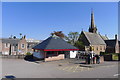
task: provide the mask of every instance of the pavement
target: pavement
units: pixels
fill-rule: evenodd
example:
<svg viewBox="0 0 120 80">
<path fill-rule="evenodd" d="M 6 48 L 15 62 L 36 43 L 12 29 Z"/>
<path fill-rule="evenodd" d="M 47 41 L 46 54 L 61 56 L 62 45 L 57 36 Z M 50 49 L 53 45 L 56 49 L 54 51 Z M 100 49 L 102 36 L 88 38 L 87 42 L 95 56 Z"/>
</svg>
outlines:
<svg viewBox="0 0 120 80">
<path fill-rule="evenodd" d="M 93 67 L 88 67 L 89 66 L 84 64 L 83 63 L 82 65 L 83 61 L 75 59 L 68 59 L 56 61 L 46 62 L 38 61 L 34 62 L 26 61 L 22 59 L 3 59 L 2 62 L 2 76 L 3 78 L 11 76 L 17 78 L 118 78 L 118 62 L 116 61 L 110 61 L 99 64 L 95 64 L 89 65 L 90 66 L 95 66 Z"/>
</svg>

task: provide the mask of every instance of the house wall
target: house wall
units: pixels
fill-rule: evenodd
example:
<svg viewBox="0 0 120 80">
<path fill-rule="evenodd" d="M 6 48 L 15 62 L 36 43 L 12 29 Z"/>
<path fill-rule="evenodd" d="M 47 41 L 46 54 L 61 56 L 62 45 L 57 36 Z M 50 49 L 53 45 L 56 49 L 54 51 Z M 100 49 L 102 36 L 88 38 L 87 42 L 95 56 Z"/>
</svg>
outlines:
<svg viewBox="0 0 120 80">
<path fill-rule="evenodd" d="M 11 55 L 23 54 L 27 54 L 25 53 L 29 52 L 33 53 L 33 51 L 32 47 L 40 42 L 31 42 L 33 43 L 29 45 L 33 45 L 32 46 L 28 48 L 27 46 L 28 44 L 25 37 L 22 37 L 22 39 L 20 39 L 18 43 L 14 42 L 16 43 L 7 43 L 7 48 L 6 46 L 6 43 L 3 43 L 4 42 L 6 41 L 1 42 L 3 41 L 2 40 L 1 38 L 0 41 L 0 54 L 2 51 L 2 54 L 6 55 L 10 55 L 10 51 L 11 53 Z M 22 48 L 22 44 L 24 44 L 24 48 Z M 11 41 L 15 39 L 11 38 Z M 10 47 L 11 44 L 11 49 Z M 17 44 L 17 48 L 16 46 Z M 7 38 L 6 39 L 7 41 Z M 8 38 L 8 40 L 9 40 L 9 39 Z"/>
<path fill-rule="evenodd" d="M 105 52 L 106 46 L 107 45 L 91 45 L 87 39 L 85 35 L 82 33 L 80 34 L 82 35 L 81 39 L 78 40 L 80 40 L 84 43 L 85 47 L 84 51 L 85 50 L 86 51 L 90 51 L 91 46 L 94 48 L 93 50 L 95 52 L 93 53 L 100 54 L 100 52 Z"/>
<path fill-rule="evenodd" d="M 115 48 L 115 53 L 119 53 L 119 43 L 117 38 Z"/>
<path fill-rule="evenodd" d="M 76 56 L 78 52 L 79 51 L 70 51 L 70 58 L 76 58 Z"/>
<path fill-rule="evenodd" d="M 83 42 L 85 44 L 83 45 L 89 46 L 91 44 L 89 42 L 83 33 L 84 32 L 82 32 L 79 39 L 78 40 Z"/>
<path fill-rule="evenodd" d="M 18 48 L 17 46 L 17 50 L 15 50 L 15 46 L 17 45 L 12 45 L 11 48 L 11 54 L 13 55 L 17 55 Z"/>
<path fill-rule="evenodd" d="M 102 52 L 105 52 L 106 48 L 106 45 L 89 45 L 93 47 L 93 49 L 94 53 L 99 55 L 101 51 Z"/>
<path fill-rule="evenodd" d="M 107 47 L 105 52 L 108 53 L 115 53 L 115 48 L 113 47 Z"/>
<path fill-rule="evenodd" d="M 2 40 L 0 40 L 0 52 L 2 52 Z"/>
<path fill-rule="evenodd" d="M 2 49 L 1 47 L 2 51 L 2 54 L 5 55 L 16 55 L 17 53 L 18 52 L 13 49 L 15 49 L 15 45 L 11 45 L 10 43 L 5 44 L 7 43 L 2 43 Z M 6 45 L 7 45 L 7 46 L 6 47 Z M 10 46 L 11 46 L 11 47 L 10 48 Z"/>
<path fill-rule="evenodd" d="M 38 44 L 40 44 L 38 42 L 34 42 L 30 43 L 32 42 L 27 42 L 27 52 L 33 53 L 34 52 L 32 48 L 33 47 Z"/>
<path fill-rule="evenodd" d="M 20 54 L 26 54 L 27 52 L 27 44 L 26 39 L 22 38 L 18 44 L 19 55 Z M 24 46 L 25 47 L 22 46 L 23 44 Z"/>
<path fill-rule="evenodd" d="M 108 46 L 106 47 L 106 51 L 104 52 L 109 53 L 120 53 L 120 47 L 118 41 L 119 40 L 116 40 L 116 44 L 111 46 Z"/>
<path fill-rule="evenodd" d="M 6 48 L 6 43 L 2 43 L 2 54 L 7 55 L 9 55 L 10 45 L 11 44 L 7 43 L 7 47 Z"/>
</svg>

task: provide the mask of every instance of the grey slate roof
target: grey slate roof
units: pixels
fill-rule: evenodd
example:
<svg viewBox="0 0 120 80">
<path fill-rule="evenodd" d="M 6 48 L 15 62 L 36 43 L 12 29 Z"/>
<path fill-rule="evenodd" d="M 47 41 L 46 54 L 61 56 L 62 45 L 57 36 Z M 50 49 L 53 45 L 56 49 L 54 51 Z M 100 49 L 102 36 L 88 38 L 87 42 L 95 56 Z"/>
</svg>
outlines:
<svg viewBox="0 0 120 80">
<path fill-rule="evenodd" d="M 105 45 L 106 44 L 99 34 L 88 32 L 84 32 L 83 30 L 83 32 L 91 45 Z"/>
<path fill-rule="evenodd" d="M 7 38 L 4 38 L 0 39 L 1 41 L 2 39 L 2 43 L 6 43 L 15 44 L 19 44 L 17 43 L 21 40 L 19 39 L 11 39 Z"/>
<path fill-rule="evenodd" d="M 63 39 L 59 37 L 54 37 L 52 36 L 48 38 L 34 47 L 32 48 L 35 49 L 79 49 L 75 47 L 63 40 Z"/>
<path fill-rule="evenodd" d="M 113 47 L 115 47 L 116 43 L 116 40 L 114 39 L 110 40 L 105 40 L 106 46 Z"/>
<path fill-rule="evenodd" d="M 103 40 L 109 40 L 107 36 L 100 35 Z"/>
</svg>

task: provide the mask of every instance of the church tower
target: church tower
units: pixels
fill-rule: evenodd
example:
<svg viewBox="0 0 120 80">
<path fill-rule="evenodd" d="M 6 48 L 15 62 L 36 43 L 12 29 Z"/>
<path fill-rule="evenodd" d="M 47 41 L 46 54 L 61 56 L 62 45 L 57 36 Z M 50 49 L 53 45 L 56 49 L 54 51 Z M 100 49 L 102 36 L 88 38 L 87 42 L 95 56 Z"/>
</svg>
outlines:
<svg viewBox="0 0 120 80">
<path fill-rule="evenodd" d="M 89 28 L 89 32 L 93 33 L 97 33 L 97 29 L 95 25 L 94 18 L 94 14 L 92 10 L 91 15 L 91 24 Z"/>
</svg>

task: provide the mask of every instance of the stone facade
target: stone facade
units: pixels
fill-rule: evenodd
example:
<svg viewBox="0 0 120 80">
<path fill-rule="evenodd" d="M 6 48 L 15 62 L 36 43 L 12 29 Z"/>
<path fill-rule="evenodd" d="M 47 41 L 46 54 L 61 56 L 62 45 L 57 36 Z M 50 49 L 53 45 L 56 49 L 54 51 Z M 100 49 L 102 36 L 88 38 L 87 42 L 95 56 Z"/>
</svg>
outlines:
<svg viewBox="0 0 120 80">
<path fill-rule="evenodd" d="M 39 43 L 43 42 L 41 41 L 43 40 L 38 40 L 30 39 L 26 39 L 27 43 L 27 52 L 33 52 L 32 46 L 33 47 Z"/>
<path fill-rule="evenodd" d="M 106 48 L 106 43 L 104 41 L 103 37 L 106 39 L 108 38 L 106 36 L 101 36 L 101 35 L 97 33 L 97 27 L 95 25 L 94 18 L 94 14 L 92 10 L 91 17 L 91 24 L 88 31 L 90 32 L 88 32 L 82 31 L 78 40 L 82 42 L 85 47 L 83 48 L 85 49 L 81 48 L 80 50 L 90 51 L 94 51 L 94 53 L 99 54 L 101 53 L 99 52 L 105 52 Z"/>
<path fill-rule="evenodd" d="M 105 52 L 106 48 L 106 45 L 90 45 L 93 47 L 93 51 L 97 54 L 100 54 L 100 52 Z"/>
<path fill-rule="evenodd" d="M 32 47 L 37 44 L 40 42 L 34 42 L 34 40 L 31 47 L 31 44 L 29 44 L 31 42 L 27 42 L 26 38 L 24 37 L 20 38 L 22 39 L 14 38 L 4 38 L 0 39 L 0 52 L 4 55 L 24 55 L 28 52 L 32 52 L 31 53 L 33 52 Z M 29 46 L 28 48 L 28 43 L 29 45 Z"/>
<path fill-rule="evenodd" d="M 115 39 L 105 40 L 106 46 L 106 51 L 104 52 L 109 53 L 120 53 L 120 42 L 118 40 L 117 35 L 115 35 Z"/>
<path fill-rule="evenodd" d="M 18 43 L 18 48 L 19 54 L 26 54 L 27 52 L 27 43 L 25 38 L 22 38 Z"/>
<path fill-rule="evenodd" d="M 64 55 L 65 54 L 59 54 L 61 55 L 51 57 L 45 58 L 45 61 L 50 61 L 61 60 L 65 58 Z"/>
<path fill-rule="evenodd" d="M 79 50 L 91 51 L 91 50 L 95 52 L 93 53 L 100 54 L 100 52 L 105 52 L 106 48 L 106 45 L 104 41 L 99 35 L 99 34 L 87 32 L 82 32 L 80 36 L 79 41 L 82 41 L 85 47 L 83 48 L 85 49 L 81 49 Z"/>
</svg>

